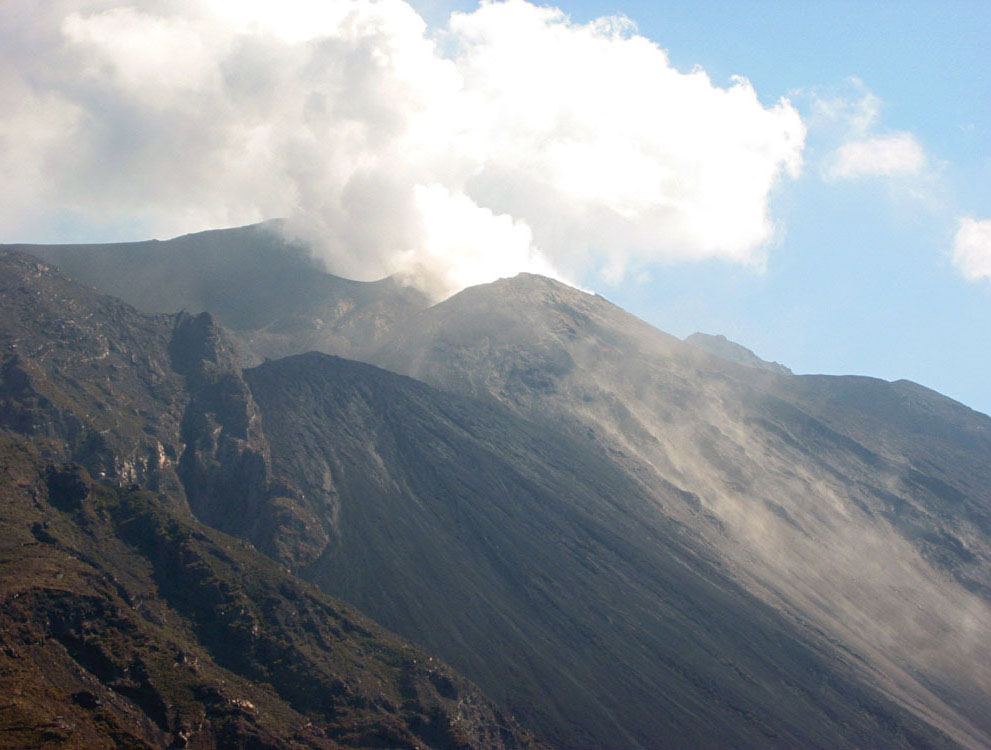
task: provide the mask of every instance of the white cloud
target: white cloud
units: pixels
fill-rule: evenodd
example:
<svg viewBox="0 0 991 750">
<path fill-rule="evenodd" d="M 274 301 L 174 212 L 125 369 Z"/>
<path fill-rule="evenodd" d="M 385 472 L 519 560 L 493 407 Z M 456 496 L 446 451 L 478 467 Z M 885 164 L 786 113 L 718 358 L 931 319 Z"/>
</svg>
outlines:
<svg viewBox="0 0 991 750">
<path fill-rule="evenodd" d="M 745 79 L 716 87 L 703 71 L 675 71 L 664 52 L 621 17 L 574 25 L 562 12 L 517 0 L 483 4 L 472 13 L 454 15 L 436 43 L 415 11 L 402 0 L 284 0 L 277 5 L 259 0 L 54 0 L 39 12 L 32 0 L 5 0 L 0 6 L 0 231 L 12 241 L 69 213 L 92 223 L 142 220 L 160 235 L 287 215 L 292 230 L 315 244 L 333 271 L 360 279 L 400 273 L 438 295 L 522 269 L 578 277 L 593 269 L 617 278 L 660 261 L 712 258 L 758 263 L 773 232 L 767 201 L 774 185 L 800 168 L 806 129 L 787 100 L 765 108 Z"/>
<path fill-rule="evenodd" d="M 965 278 L 971 281 L 977 281 L 983 278 L 991 281 L 991 219 L 980 220 L 966 217 L 960 219 L 954 241 L 953 261 Z"/>
<path fill-rule="evenodd" d="M 842 87 L 827 92 L 819 91 L 804 92 L 811 100 L 810 126 L 817 129 L 833 129 L 840 128 L 844 137 L 849 138 L 863 137 L 879 123 L 882 101 L 869 90 L 859 78 L 853 77 L 847 79 Z"/>
<path fill-rule="evenodd" d="M 897 178 L 925 177 L 930 167 L 929 160 L 923 147 L 913 133 L 902 131 L 887 131 L 881 128 L 882 101 L 857 78 L 851 78 L 846 81 L 843 91 L 830 94 L 813 93 L 810 126 L 815 130 L 818 137 L 834 144 L 821 163 L 821 171 L 824 178 L 831 181 L 874 177 Z"/>
<path fill-rule="evenodd" d="M 827 175 L 834 179 L 849 179 L 862 177 L 910 175 L 919 173 L 926 167 L 926 156 L 922 147 L 911 133 L 897 132 L 890 135 L 845 143 L 836 150 L 827 168 Z"/>
</svg>

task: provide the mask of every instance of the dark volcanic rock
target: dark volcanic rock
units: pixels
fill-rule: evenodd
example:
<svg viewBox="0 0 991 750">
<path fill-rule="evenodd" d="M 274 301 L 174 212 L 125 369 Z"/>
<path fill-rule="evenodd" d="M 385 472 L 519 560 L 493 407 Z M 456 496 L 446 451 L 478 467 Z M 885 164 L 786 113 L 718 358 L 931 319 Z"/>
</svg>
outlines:
<svg viewBox="0 0 991 750">
<path fill-rule="evenodd" d="M 49 502 L 63 510 L 78 510 L 82 508 L 83 501 L 91 494 L 92 480 L 87 471 L 80 466 L 72 465 L 58 467 L 52 466 L 48 467 L 46 474 L 46 480 Z"/>
<path fill-rule="evenodd" d="M 167 348 L 172 334 L 172 320 L 165 316 L 145 316 L 127 305 L 70 280 L 51 267 L 27 255 L 0 252 L 0 426 L 28 437 L 49 440 L 53 458 L 80 463 L 94 476 L 112 477 L 181 498 L 181 486 L 174 467 L 179 453 L 178 428 L 185 402 L 182 377 L 172 369 Z"/>
<path fill-rule="evenodd" d="M 297 490 L 284 483 L 272 485 L 268 465 L 268 449 L 249 390 L 240 375 L 239 359 L 233 344 L 209 314 L 147 315 L 64 277 L 56 269 L 20 253 L 0 254 L 0 425 L 30 438 L 49 440 L 52 460 L 78 462 L 92 475 L 146 488 L 193 510 L 202 519 L 232 533 L 256 536 L 265 552 L 292 566 L 313 559 L 326 543 L 326 534 L 296 500 Z"/>
<path fill-rule="evenodd" d="M 449 391 L 486 399 L 592 445 L 644 485 L 669 517 L 693 533 L 701 550 L 722 561 L 737 583 L 855 655 L 890 698 L 953 734 L 962 743 L 978 747 L 991 743 L 991 727 L 985 707 L 991 699 L 991 541 L 987 531 L 991 494 L 991 419 L 915 384 L 854 377 L 794 376 L 730 362 L 666 335 L 605 301 L 545 278 L 524 275 L 467 290 L 409 320 L 376 352 L 375 361 Z M 672 485 L 680 489 L 680 503 L 665 492 Z M 520 376 L 536 368 L 544 378 Z"/>
<path fill-rule="evenodd" d="M 185 446 L 177 466 L 191 509 L 202 520 L 213 525 L 232 525 L 255 517 L 268 496 L 268 448 L 261 431 L 260 421 L 246 385 L 240 376 L 235 355 L 208 313 L 196 316 L 180 313 L 177 317 L 169 350 L 174 369 L 185 377 L 190 397 L 180 426 L 180 439 Z"/>
</svg>

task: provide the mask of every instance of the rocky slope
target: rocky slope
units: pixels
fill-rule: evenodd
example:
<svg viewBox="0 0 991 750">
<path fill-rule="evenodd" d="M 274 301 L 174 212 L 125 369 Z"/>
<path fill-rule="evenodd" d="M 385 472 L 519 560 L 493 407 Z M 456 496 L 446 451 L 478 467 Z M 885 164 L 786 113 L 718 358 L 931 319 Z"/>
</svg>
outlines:
<svg viewBox="0 0 991 750">
<path fill-rule="evenodd" d="M 17 253 L 0 254 L 0 575 L 0 668 L 6 689 L 0 713 L 0 747 L 290 747 L 521 748 L 534 746 L 526 733 L 461 677 L 339 602 L 333 601 L 251 548 L 194 520 L 222 516 L 235 531 L 254 536 L 273 555 L 305 556 L 308 519 L 299 512 L 297 491 L 271 478 L 269 453 L 256 408 L 236 366 L 230 343 L 207 315 L 148 316 L 71 281 L 40 261 Z"/>
<path fill-rule="evenodd" d="M 473 687 L 426 654 L 393 637 L 350 608 L 305 585 L 242 542 L 218 533 L 165 505 L 149 492 L 94 482 L 79 465 L 48 466 L 36 447 L 5 434 L 0 437 L 0 668 L 5 691 L 0 709 L 0 747 L 154 748 L 368 748 L 525 748 L 534 747 L 509 716 L 492 707 Z"/>
</svg>

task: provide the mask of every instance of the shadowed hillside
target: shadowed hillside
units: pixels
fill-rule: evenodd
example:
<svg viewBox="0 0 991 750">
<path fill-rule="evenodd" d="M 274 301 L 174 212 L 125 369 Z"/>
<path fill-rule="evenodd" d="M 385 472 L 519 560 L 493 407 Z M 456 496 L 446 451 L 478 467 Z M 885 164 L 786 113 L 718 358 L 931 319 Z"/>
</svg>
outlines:
<svg viewBox="0 0 991 750">
<path fill-rule="evenodd" d="M 375 282 L 354 282 L 325 273 L 305 248 L 284 239 L 277 221 L 235 229 L 203 232 L 168 240 L 98 245 L 23 245 L 1 246 L 12 250 L 29 253 L 59 266 L 67 274 L 149 312 L 208 311 L 232 331 L 248 358 L 276 357 L 314 349 L 345 355 L 368 345 L 401 319 L 428 305 L 425 296 L 388 278 Z"/>
<path fill-rule="evenodd" d="M 533 747 L 511 718 L 490 707 L 474 688 L 424 653 L 405 644 L 354 611 L 302 583 L 240 541 L 218 533 L 171 509 L 150 493 L 93 482 L 79 466 L 47 467 L 37 447 L 0 435 L 0 529 L 0 670 L 5 688 L 0 714 L 0 747 L 154 748 L 161 747 L 323 748 L 364 747 L 451 748 Z"/>
</svg>

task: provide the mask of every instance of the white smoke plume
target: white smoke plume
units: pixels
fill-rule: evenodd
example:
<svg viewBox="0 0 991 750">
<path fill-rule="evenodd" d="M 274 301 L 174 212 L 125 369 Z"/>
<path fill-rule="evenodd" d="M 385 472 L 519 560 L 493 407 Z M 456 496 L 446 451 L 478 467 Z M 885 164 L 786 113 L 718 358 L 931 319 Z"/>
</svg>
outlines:
<svg viewBox="0 0 991 750">
<path fill-rule="evenodd" d="M 292 232 L 311 243 L 334 273 L 365 280 L 397 273 L 439 298 L 465 286 L 526 270 L 579 279 L 593 272 L 614 280 L 652 263 L 709 258 L 759 264 L 774 230 L 768 211 L 769 194 L 782 177 L 798 175 L 805 136 L 803 121 L 787 100 L 765 107 L 745 79 L 717 87 L 703 71 L 678 72 L 658 45 L 640 35 L 625 17 L 576 24 L 560 11 L 515 0 L 482 3 L 474 12 L 454 15 L 435 35 L 403 0 L 127 0 L 3 0 L 0 11 L 0 231 L 3 241 L 33 240 L 55 224 L 132 225 L 168 235 L 283 216 Z"/>
</svg>

